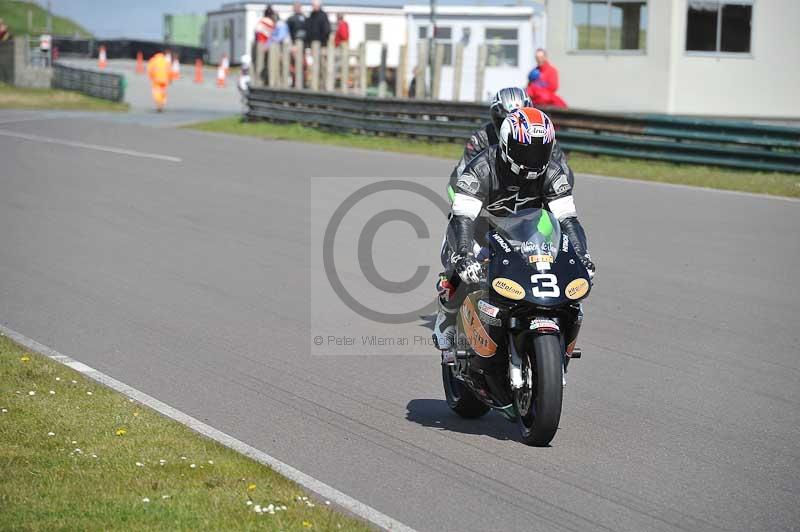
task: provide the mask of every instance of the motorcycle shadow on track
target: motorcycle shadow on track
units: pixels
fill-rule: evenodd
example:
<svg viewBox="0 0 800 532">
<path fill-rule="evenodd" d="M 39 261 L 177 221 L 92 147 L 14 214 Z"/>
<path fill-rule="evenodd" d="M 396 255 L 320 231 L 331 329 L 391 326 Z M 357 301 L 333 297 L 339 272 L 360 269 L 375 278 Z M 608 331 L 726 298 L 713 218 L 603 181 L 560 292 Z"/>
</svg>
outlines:
<svg viewBox="0 0 800 532">
<path fill-rule="evenodd" d="M 435 399 L 413 399 L 407 405 L 406 420 L 425 426 L 451 432 L 489 436 L 499 440 L 510 441 L 518 441 L 518 432 L 515 424 L 510 423 L 498 415 L 488 415 L 479 419 L 465 419 L 458 416 L 449 408 L 445 400 Z"/>
</svg>

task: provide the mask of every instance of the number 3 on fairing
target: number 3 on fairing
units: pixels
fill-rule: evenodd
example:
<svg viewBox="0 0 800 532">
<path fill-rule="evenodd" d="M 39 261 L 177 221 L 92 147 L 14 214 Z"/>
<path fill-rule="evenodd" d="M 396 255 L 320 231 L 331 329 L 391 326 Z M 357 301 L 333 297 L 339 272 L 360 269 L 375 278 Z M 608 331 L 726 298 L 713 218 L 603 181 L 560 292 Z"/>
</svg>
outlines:
<svg viewBox="0 0 800 532">
<path fill-rule="evenodd" d="M 541 298 L 556 297 L 560 297 L 560 290 L 557 283 L 557 277 L 553 274 L 536 274 L 531 276 L 531 281 L 534 285 L 532 290 L 534 297 Z"/>
</svg>

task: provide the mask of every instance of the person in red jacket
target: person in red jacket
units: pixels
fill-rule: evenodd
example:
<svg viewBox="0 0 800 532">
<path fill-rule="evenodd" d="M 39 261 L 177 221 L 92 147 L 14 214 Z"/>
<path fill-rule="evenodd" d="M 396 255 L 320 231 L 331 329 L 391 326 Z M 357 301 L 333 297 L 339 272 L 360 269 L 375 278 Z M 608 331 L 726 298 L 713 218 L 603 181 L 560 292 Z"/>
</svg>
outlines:
<svg viewBox="0 0 800 532">
<path fill-rule="evenodd" d="M 534 105 L 541 106 L 549 106 L 567 108 L 567 103 L 556 94 L 559 87 L 559 77 L 558 70 L 548 61 L 546 51 L 540 48 L 536 52 L 536 57 L 537 67 L 533 69 L 529 75 L 529 83 L 526 91 L 533 101 Z"/>
<path fill-rule="evenodd" d="M 344 19 L 344 15 L 340 12 L 337 16 L 337 27 L 335 35 L 334 42 L 335 47 L 339 47 L 341 43 L 347 43 L 349 40 L 349 27 L 348 23 Z"/>
</svg>

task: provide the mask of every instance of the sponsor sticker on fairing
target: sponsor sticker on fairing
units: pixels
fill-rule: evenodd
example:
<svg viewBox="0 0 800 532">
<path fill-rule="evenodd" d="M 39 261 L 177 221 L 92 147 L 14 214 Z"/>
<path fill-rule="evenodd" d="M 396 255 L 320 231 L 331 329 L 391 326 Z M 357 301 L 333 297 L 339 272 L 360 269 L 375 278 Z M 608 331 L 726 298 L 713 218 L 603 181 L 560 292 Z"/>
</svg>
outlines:
<svg viewBox="0 0 800 532">
<path fill-rule="evenodd" d="M 562 235 L 562 252 L 567 252 L 568 250 L 568 238 L 566 235 Z"/>
<path fill-rule="evenodd" d="M 505 241 L 499 234 L 495 233 L 491 236 L 499 245 L 504 251 L 505 253 L 509 253 L 512 251 L 511 249 Z"/>
<path fill-rule="evenodd" d="M 554 258 L 550 255 L 533 255 L 529 256 L 529 262 L 532 263 L 536 263 L 543 262 L 550 263 L 554 262 Z"/>
<path fill-rule="evenodd" d="M 550 331 L 557 332 L 560 330 L 558 325 L 555 321 L 551 319 L 541 318 L 536 318 L 530 322 L 530 330 L 540 331 Z"/>
<path fill-rule="evenodd" d="M 479 311 L 484 314 L 488 315 L 492 317 L 497 317 L 500 309 L 497 307 L 486 302 L 487 301 L 479 300 L 478 305 Z"/>
</svg>

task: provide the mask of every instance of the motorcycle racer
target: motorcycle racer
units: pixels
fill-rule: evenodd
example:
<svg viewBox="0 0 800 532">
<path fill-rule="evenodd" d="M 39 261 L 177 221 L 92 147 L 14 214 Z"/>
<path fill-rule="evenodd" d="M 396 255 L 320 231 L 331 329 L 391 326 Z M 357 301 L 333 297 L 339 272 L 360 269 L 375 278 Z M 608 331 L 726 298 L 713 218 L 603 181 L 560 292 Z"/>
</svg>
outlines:
<svg viewBox="0 0 800 532">
<path fill-rule="evenodd" d="M 574 174 L 567 164 L 565 154 L 556 143 L 553 123 L 545 113 L 533 107 L 526 107 L 510 112 L 499 128 L 498 144 L 485 149 L 472 159 L 459 175 L 451 177 L 448 192 L 452 202 L 445 240 L 440 254 L 444 270 L 437 285 L 439 309 L 434 327 L 433 339 L 442 356 L 442 362 L 446 364 L 454 362 L 455 318 L 463 297 L 455 295 L 460 283 L 470 284 L 479 283 L 482 271 L 481 263 L 476 256 L 485 243 L 482 236 L 492 227 L 488 220 L 492 217 L 504 217 L 526 208 L 545 208 L 554 214 L 592 278 L 596 268 L 590 257 L 585 232 L 578 218 L 573 196 Z M 583 317 L 579 311 L 577 322 Z"/>
<path fill-rule="evenodd" d="M 474 131 L 466 143 L 463 154 L 452 172 L 450 177 L 459 176 L 468 163 L 479 153 L 488 147 L 498 143 L 498 135 L 503 121 L 509 112 L 519 108 L 533 106 L 529 97 L 522 89 L 516 87 L 506 87 L 496 93 L 490 106 L 490 114 L 491 120 L 479 129 Z"/>
</svg>

